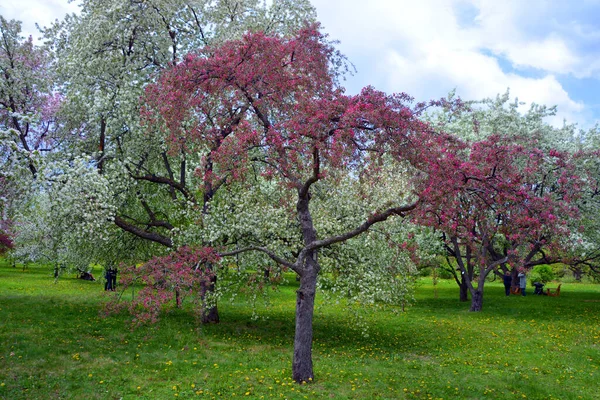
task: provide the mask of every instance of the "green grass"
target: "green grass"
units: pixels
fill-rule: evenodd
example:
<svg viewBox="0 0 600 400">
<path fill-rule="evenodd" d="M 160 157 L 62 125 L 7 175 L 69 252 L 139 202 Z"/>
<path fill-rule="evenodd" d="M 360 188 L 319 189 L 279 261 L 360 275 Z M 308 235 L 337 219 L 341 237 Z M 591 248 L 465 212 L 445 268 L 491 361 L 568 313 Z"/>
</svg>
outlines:
<svg viewBox="0 0 600 400">
<path fill-rule="evenodd" d="M 32 267 L 23 271 L 0 260 L 0 399 L 85 399 L 263 398 L 394 399 L 589 399 L 600 398 L 598 383 L 600 376 L 600 285 L 563 284 L 560 298 L 534 296 L 505 298 L 500 282 L 487 283 L 483 312 L 468 313 L 469 304 L 458 302 L 458 290 L 453 282 L 443 281 L 438 286 L 436 299 L 430 280 L 423 280 L 417 292 L 418 303 L 404 314 L 386 310 L 367 310 L 364 317 L 369 326 L 369 337 L 364 337 L 342 305 L 320 304 L 315 315 L 314 359 L 316 380 L 308 385 L 293 384 L 291 380 L 295 282 L 291 281 L 272 296 L 272 306 L 259 313 L 267 319 L 251 320 L 252 308 L 242 299 L 220 303 L 221 324 L 199 327 L 189 311 L 179 310 L 164 317 L 158 325 L 131 330 L 124 315 L 105 319 L 98 315 L 104 296 L 102 283 L 81 281 L 67 276 L 54 283 L 50 268 Z"/>
</svg>

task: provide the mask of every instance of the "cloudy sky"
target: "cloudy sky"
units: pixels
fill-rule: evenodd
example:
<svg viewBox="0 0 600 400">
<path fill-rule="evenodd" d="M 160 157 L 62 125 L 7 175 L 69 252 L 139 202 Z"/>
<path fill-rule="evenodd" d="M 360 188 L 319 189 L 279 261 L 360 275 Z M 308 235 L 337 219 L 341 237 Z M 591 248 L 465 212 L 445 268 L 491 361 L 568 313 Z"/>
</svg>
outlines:
<svg viewBox="0 0 600 400">
<path fill-rule="evenodd" d="M 550 122 L 559 126 L 564 118 L 588 128 L 600 120 L 600 9 L 600 0 L 311 0 L 317 9 L 319 19 L 332 38 L 340 41 L 339 47 L 356 67 L 357 73 L 347 81 L 348 92 L 355 93 L 368 84 L 388 92 L 407 92 L 419 100 L 439 98 L 455 88 L 463 99 L 479 99 L 503 93 L 510 87 L 511 96 L 525 102 L 558 106 L 559 115 Z M 25 32 L 35 33 L 35 22 L 44 25 L 68 12 L 77 10 L 76 5 L 64 0 L 7 0 L 0 5 L 0 14 L 6 17 L 23 20 Z"/>
</svg>

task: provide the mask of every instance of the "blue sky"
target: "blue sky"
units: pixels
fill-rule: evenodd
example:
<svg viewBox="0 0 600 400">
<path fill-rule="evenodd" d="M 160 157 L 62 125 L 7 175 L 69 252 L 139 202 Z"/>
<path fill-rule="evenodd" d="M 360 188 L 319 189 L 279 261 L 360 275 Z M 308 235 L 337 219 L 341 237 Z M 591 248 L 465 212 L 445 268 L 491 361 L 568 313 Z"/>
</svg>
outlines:
<svg viewBox="0 0 600 400">
<path fill-rule="evenodd" d="M 386 91 L 405 91 L 420 100 L 440 97 L 455 87 L 462 98 L 471 100 L 494 96 L 510 88 L 511 96 L 525 102 L 558 106 L 558 115 L 548 121 L 556 125 L 562 124 L 563 119 L 578 123 L 583 127 L 590 127 L 600 120 L 600 0 L 427 0 L 413 1 L 371 0 L 367 3 L 336 0 L 314 0 L 320 19 L 331 36 L 341 40 L 340 49 L 357 65 L 358 73 L 347 85 L 351 92 L 368 83 Z"/>
<path fill-rule="evenodd" d="M 312 0 L 325 31 L 340 42 L 339 48 L 356 67 L 357 73 L 345 82 L 349 93 L 357 93 L 363 86 L 370 85 L 387 92 L 405 92 L 420 100 L 439 98 L 455 88 L 463 99 L 471 100 L 494 96 L 510 88 L 511 96 L 525 102 L 558 106 L 558 115 L 548 121 L 559 126 L 564 119 L 587 128 L 600 121 L 600 0 L 347 0 Z M 24 31 L 35 33 L 34 21 L 43 25 L 78 8 L 66 0 L 9 0 L 9 4 L 0 5 L 0 15 L 24 21 Z"/>
</svg>

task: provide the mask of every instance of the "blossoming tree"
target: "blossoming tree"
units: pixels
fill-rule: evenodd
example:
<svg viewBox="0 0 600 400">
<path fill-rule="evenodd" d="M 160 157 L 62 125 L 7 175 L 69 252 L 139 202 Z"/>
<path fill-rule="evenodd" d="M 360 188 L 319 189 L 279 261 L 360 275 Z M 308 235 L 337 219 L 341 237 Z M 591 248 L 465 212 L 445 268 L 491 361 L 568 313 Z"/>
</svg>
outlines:
<svg viewBox="0 0 600 400">
<path fill-rule="evenodd" d="M 502 263 L 492 272 L 500 276 L 510 270 L 516 283 L 517 265 L 529 268 L 541 263 L 566 263 L 576 270 L 583 265 L 593 261 L 597 257 L 595 233 L 596 217 L 594 195 L 594 191 L 597 186 L 597 174 L 594 170 L 595 156 L 593 139 L 596 132 L 593 128 L 588 133 L 577 129 L 576 125 L 565 124 L 560 127 L 555 127 L 546 121 L 556 113 L 556 107 L 548 107 L 532 103 L 527 110 L 523 110 L 524 104 L 516 99 L 511 101 L 508 91 L 502 95 L 468 103 L 458 111 L 438 109 L 427 117 L 431 124 L 452 134 L 465 142 L 467 146 L 480 146 L 488 141 L 490 137 L 494 137 L 493 142 L 497 144 L 517 145 L 528 151 L 558 155 L 566 164 L 553 166 L 565 173 L 569 168 L 575 180 L 585 179 L 585 183 L 579 182 L 579 191 L 576 197 L 566 197 L 570 208 L 578 207 L 581 219 L 568 217 L 570 234 L 561 231 L 562 242 L 561 249 L 553 245 L 553 251 L 548 251 L 545 245 L 537 245 L 539 251 L 527 260 L 522 260 L 525 264 Z M 479 273 L 477 266 L 472 262 L 465 262 L 465 271 L 456 264 L 456 256 L 464 256 L 464 250 L 460 253 L 456 253 L 452 246 L 446 246 L 446 255 L 449 256 L 447 270 L 452 273 L 460 289 L 460 301 L 468 301 L 469 290 L 467 282 L 475 280 Z M 562 188 L 568 190 L 563 181 L 550 182 L 551 179 L 559 179 L 561 174 L 553 172 L 545 175 L 546 184 L 537 186 L 546 190 Z M 496 247 L 492 246 L 488 255 L 498 261 L 506 255 L 508 243 L 504 241 L 502 245 L 496 239 Z M 553 168 L 552 162 L 548 161 L 540 164 L 540 174 L 544 168 Z M 508 159 L 504 168 L 512 168 Z M 538 181 L 539 177 L 529 176 L 534 181 Z M 515 160 L 514 168 L 518 168 L 520 164 Z M 561 200 L 560 196 L 556 195 L 553 200 Z M 537 193 L 532 190 L 531 195 L 542 195 Z M 447 235 L 443 238 L 449 243 Z M 474 260 L 475 254 L 469 257 Z"/>
<path fill-rule="evenodd" d="M 191 164 L 195 162 L 194 155 L 176 148 L 167 153 L 164 138 L 140 128 L 139 99 L 148 83 L 153 82 L 159 72 L 180 62 L 183 56 L 193 49 L 239 36 L 246 31 L 259 29 L 272 32 L 289 32 L 301 26 L 302 21 L 314 19 L 314 10 L 308 1 L 277 0 L 268 4 L 254 0 L 233 1 L 225 0 L 214 1 L 152 0 L 147 1 L 121 0 L 84 0 L 81 5 L 81 12 L 55 24 L 45 30 L 46 37 L 57 58 L 56 69 L 64 97 L 62 111 L 66 120 L 64 129 L 68 131 L 70 152 L 80 157 L 83 153 L 94 155 L 98 169 L 114 184 L 126 190 L 117 201 L 118 208 L 113 221 L 120 229 L 138 237 L 168 247 L 173 247 L 173 228 L 181 224 L 190 204 L 201 202 L 190 188 L 195 185 Z M 113 169 L 107 169 L 108 164 L 114 164 Z"/>
<path fill-rule="evenodd" d="M 571 233 L 568 224 L 579 216 L 574 202 L 580 190 L 580 180 L 568 155 L 554 150 L 546 152 L 516 138 L 493 136 L 473 143 L 462 151 L 441 160 L 438 170 L 432 176 L 439 183 L 430 187 L 428 202 L 421 207 L 416 215 L 419 223 L 431 226 L 442 232 L 447 251 L 456 261 L 465 285 L 472 296 L 471 311 L 478 311 L 482 309 L 485 280 L 488 275 L 502 264 L 528 268 L 538 264 L 547 263 L 563 254 Z M 472 283 L 475 276 L 478 284 Z"/>
<path fill-rule="evenodd" d="M 124 256 L 146 260 L 182 244 L 175 238 L 176 232 L 193 220 L 195 207 L 201 207 L 217 190 L 220 186 L 214 183 L 212 190 L 199 193 L 195 189 L 198 183 L 193 166 L 198 163 L 197 154 L 185 151 L 185 144 L 168 152 L 164 137 L 160 132 L 143 129 L 140 125 L 139 99 L 147 85 L 154 81 L 160 72 L 179 63 L 187 52 L 199 47 L 237 37 L 248 30 L 260 30 L 285 34 L 296 30 L 307 20 L 315 20 L 315 10 L 308 0 L 277 0 L 269 2 L 254 0 L 144 0 L 83 0 L 79 14 L 69 16 L 45 29 L 47 43 L 56 55 L 56 72 L 64 99 L 61 111 L 64 118 L 64 159 L 91 156 L 98 171 L 109 184 L 111 199 L 109 203 L 116 206 L 111 221 L 122 233 L 113 232 L 114 241 L 99 243 L 97 247 L 106 254 L 100 258 L 119 263 Z M 114 250 L 124 248 L 116 237 L 131 243 L 126 252 L 119 254 Z M 218 314 L 215 306 L 206 316 L 207 320 L 218 321 Z"/>
<path fill-rule="evenodd" d="M 297 252 L 283 254 L 268 241 L 241 249 L 224 249 L 220 256 L 229 256 L 249 251 L 261 252 L 297 273 L 300 280 L 296 303 L 296 325 L 292 371 L 294 381 L 301 382 L 313 379 L 312 350 L 312 324 L 315 296 L 320 267 L 318 255 L 322 248 L 346 241 L 365 232 L 374 225 L 395 216 L 404 216 L 416 207 L 429 182 L 428 167 L 440 148 L 448 143 L 448 137 L 434 134 L 416 116 L 428 105 L 422 104 L 410 107 L 410 98 L 405 95 L 387 95 L 368 87 L 357 96 L 346 96 L 336 84 L 337 68 L 343 63 L 338 54 L 316 27 L 308 27 L 289 39 L 257 33 L 245 35 L 242 40 L 225 42 L 222 46 L 206 47 L 187 57 L 184 62 L 163 74 L 158 84 L 148 89 L 146 118 L 154 125 L 161 124 L 170 133 L 169 142 L 179 148 L 183 140 L 187 145 L 210 149 L 197 168 L 205 183 L 231 182 L 244 178 L 250 169 L 257 169 L 265 179 L 273 179 L 289 192 L 288 203 L 283 203 L 291 229 L 296 229 L 302 240 Z M 375 188 L 352 200 L 361 204 L 364 218 L 359 224 L 342 226 L 337 232 L 321 237 L 313 219 L 313 204 L 319 185 L 334 182 L 341 177 L 340 171 L 346 171 L 355 181 L 366 180 Z M 399 186 L 381 184 L 382 195 L 376 178 L 385 162 L 397 167 Z"/>
<path fill-rule="evenodd" d="M 51 151 L 57 145 L 56 128 L 56 111 L 61 99 L 53 93 L 54 85 L 50 71 L 51 57 L 47 50 L 34 44 L 31 37 L 27 39 L 21 35 L 21 23 L 14 20 L 7 20 L 0 15 L 0 239 L 2 251 L 12 249 L 14 244 L 14 236 L 19 228 L 14 222 L 16 214 L 27 211 L 29 198 L 34 195 L 35 190 L 32 186 L 38 175 L 41 160 L 40 153 Z"/>
</svg>

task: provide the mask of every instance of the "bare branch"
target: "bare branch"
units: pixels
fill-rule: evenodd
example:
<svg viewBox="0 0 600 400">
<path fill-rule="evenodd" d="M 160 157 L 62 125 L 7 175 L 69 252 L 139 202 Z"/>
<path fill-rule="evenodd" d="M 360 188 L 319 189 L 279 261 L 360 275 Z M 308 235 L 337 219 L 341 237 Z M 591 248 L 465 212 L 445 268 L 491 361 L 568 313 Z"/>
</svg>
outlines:
<svg viewBox="0 0 600 400">
<path fill-rule="evenodd" d="M 276 262 L 280 264 L 288 267 L 294 270 L 294 271 L 298 272 L 294 266 L 294 264 L 280 257 L 270 250 L 264 247 L 255 246 L 247 247 L 228 252 L 219 253 L 219 257 L 226 257 L 235 255 L 250 251 L 257 251 L 262 252 L 268 255 L 272 259 Z"/>
<path fill-rule="evenodd" d="M 180 183 L 165 177 L 157 176 L 153 174 L 149 175 L 138 176 L 132 175 L 132 178 L 138 180 L 143 180 L 155 183 L 164 184 L 168 185 L 173 188 L 176 189 L 183 194 L 186 199 L 191 201 L 195 203 L 195 199 L 187 189 L 187 188 L 180 184 Z"/>
<path fill-rule="evenodd" d="M 304 248 L 303 251 L 312 251 L 330 245 L 348 240 L 366 231 L 375 224 L 386 220 L 393 215 L 401 216 L 405 216 L 406 213 L 417 207 L 418 200 L 413 203 L 403 206 L 390 208 L 380 213 L 374 214 L 358 227 L 341 235 L 334 236 L 321 240 L 314 241 Z"/>
<path fill-rule="evenodd" d="M 139 237 L 145 239 L 155 242 L 167 247 L 173 247 L 173 244 L 171 238 L 154 232 L 150 232 L 133 225 L 134 224 L 129 223 L 119 216 L 115 216 L 114 219 L 115 224 L 122 229 Z"/>
</svg>

